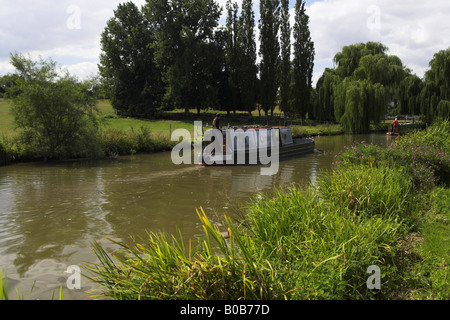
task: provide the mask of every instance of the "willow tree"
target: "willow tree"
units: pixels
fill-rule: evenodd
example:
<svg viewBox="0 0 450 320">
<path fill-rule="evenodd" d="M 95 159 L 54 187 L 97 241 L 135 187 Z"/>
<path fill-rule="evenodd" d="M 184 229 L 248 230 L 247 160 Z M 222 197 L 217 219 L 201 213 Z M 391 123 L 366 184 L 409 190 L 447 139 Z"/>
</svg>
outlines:
<svg viewBox="0 0 450 320">
<path fill-rule="evenodd" d="M 411 74 L 408 69 L 406 75 L 404 78 L 396 89 L 396 99 L 397 107 L 393 110 L 397 114 L 401 114 L 420 115 L 420 96 L 423 86 L 423 82 L 416 74 Z"/>
<path fill-rule="evenodd" d="M 431 122 L 436 117 L 446 117 L 449 113 L 448 108 L 450 104 L 450 47 L 449 49 L 440 51 L 434 55 L 433 59 L 430 62 L 430 69 L 425 74 L 424 86 L 420 94 L 421 104 L 421 112 L 425 117 L 427 121 Z"/>
<path fill-rule="evenodd" d="M 317 98 L 317 103 L 315 107 L 315 115 L 317 119 L 326 120 L 335 120 L 334 99 L 334 92 L 333 88 L 334 84 L 338 82 L 338 77 L 333 69 L 326 68 L 324 73 L 319 79 L 316 84 Z"/>
<path fill-rule="evenodd" d="M 358 44 L 344 47 L 342 51 L 335 56 L 334 60 L 337 65 L 335 69 L 326 69 L 322 85 L 319 91 L 319 97 L 320 103 L 333 104 L 335 119 L 343 124 L 345 132 L 360 133 L 369 131 L 371 123 L 377 123 L 382 120 L 387 111 L 388 102 L 394 101 L 395 89 L 401 82 L 405 75 L 405 70 L 399 57 L 387 55 L 387 48 L 379 43 L 369 42 L 365 44 Z"/>
</svg>

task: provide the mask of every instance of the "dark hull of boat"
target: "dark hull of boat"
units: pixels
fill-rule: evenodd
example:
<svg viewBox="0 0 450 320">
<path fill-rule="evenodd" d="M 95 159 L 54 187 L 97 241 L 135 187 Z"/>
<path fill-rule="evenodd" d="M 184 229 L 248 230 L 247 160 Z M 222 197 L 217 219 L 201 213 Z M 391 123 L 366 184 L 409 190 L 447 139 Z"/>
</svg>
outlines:
<svg viewBox="0 0 450 320">
<path fill-rule="evenodd" d="M 280 147 L 278 156 L 280 160 L 300 155 L 314 152 L 315 148 L 315 141 L 312 139 L 295 139 L 293 144 Z M 232 155 L 232 161 L 226 154 L 222 155 L 219 159 L 211 164 L 204 161 L 199 161 L 199 164 L 205 166 L 219 166 L 242 165 L 254 165 L 261 164 L 260 160 L 258 156 L 256 156 L 256 162 L 250 163 L 250 156 L 248 152 L 245 153 L 245 163 L 238 163 L 239 158 L 236 152 Z M 276 155 L 271 155 L 268 149 L 268 157 L 273 157 Z"/>
</svg>

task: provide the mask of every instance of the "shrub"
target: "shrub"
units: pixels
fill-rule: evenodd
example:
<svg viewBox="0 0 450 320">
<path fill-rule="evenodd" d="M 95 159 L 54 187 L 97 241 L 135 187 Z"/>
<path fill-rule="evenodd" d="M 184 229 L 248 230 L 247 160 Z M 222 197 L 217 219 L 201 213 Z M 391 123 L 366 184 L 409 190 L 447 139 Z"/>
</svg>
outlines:
<svg viewBox="0 0 450 320">
<path fill-rule="evenodd" d="M 335 167 L 344 167 L 355 164 L 361 164 L 371 166 L 386 166 L 393 167 L 400 166 L 405 169 L 404 173 L 408 175 L 414 184 L 414 188 L 418 191 L 428 190 L 438 182 L 448 185 L 450 182 L 450 155 L 449 150 L 445 148 L 445 143 L 439 135 L 434 135 L 428 131 L 425 133 L 414 133 L 400 138 L 386 148 L 368 144 L 363 141 L 350 147 L 346 147 L 343 151 L 336 156 Z"/>
<path fill-rule="evenodd" d="M 129 131 L 107 128 L 103 129 L 100 133 L 100 141 L 101 147 L 105 155 L 111 157 L 141 153 L 149 153 L 158 151 L 169 150 L 174 144 L 169 138 L 151 134 L 149 127 L 142 126 L 137 130 L 132 129 Z"/>
<path fill-rule="evenodd" d="M 98 144 L 97 137 L 97 115 L 96 100 L 91 90 L 91 83 L 88 81 L 81 83 L 67 73 L 60 75 L 53 61 L 45 61 L 41 59 L 38 63 L 17 54 L 11 56 L 11 62 L 17 70 L 19 76 L 14 89 L 21 93 L 12 98 L 12 112 L 16 126 L 21 129 L 21 142 L 33 158 L 62 158 L 86 156 L 96 152 Z"/>
<path fill-rule="evenodd" d="M 10 150 L 9 149 L 8 144 L 5 138 L 1 138 L 3 139 L 0 139 L 0 165 L 5 165 L 9 163 L 12 159 L 12 155 Z"/>
</svg>

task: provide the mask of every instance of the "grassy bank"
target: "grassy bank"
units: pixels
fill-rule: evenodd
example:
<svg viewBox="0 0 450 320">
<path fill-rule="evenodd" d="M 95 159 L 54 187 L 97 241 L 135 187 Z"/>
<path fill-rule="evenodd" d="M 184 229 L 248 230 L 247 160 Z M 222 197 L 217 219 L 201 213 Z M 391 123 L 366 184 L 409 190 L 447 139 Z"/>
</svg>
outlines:
<svg viewBox="0 0 450 320">
<path fill-rule="evenodd" d="M 114 157 L 122 155 L 127 155 L 139 153 L 148 153 L 169 150 L 175 145 L 170 139 L 170 132 L 178 128 L 185 128 L 186 124 L 179 121 L 148 121 L 133 119 L 124 119 L 116 117 L 110 104 L 106 101 L 99 101 L 99 125 L 98 132 L 83 143 L 83 147 L 64 156 L 67 158 L 93 158 Z M 27 142 L 19 131 L 14 129 L 14 120 L 9 110 L 9 102 L 0 99 L 0 166 L 14 162 L 35 161 L 47 160 L 49 157 L 45 149 Z"/>
<path fill-rule="evenodd" d="M 170 140 L 171 134 L 175 129 L 187 129 L 193 136 L 194 132 L 194 121 L 160 120 L 148 120 L 117 117 L 109 101 L 101 99 L 98 103 L 99 115 L 99 132 L 97 136 L 92 136 L 86 141 L 82 143 L 82 147 L 65 155 L 66 158 L 93 158 L 112 157 L 131 154 L 155 152 L 168 150 L 176 144 Z M 10 112 L 10 103 L 0 98 L 0 165 L 16 162 L 29 161 L 40 161 L 50 158 L 46 150 L 26 141 L 14 127 L 14 119 Z M 294 136 L 332 135 L 341 133 L 342 129 L 340 125 L 294 126 L 292 128 Z M 208 124 L 210 125 L 215 114 L 210 112 L 211 120 Z M 242 123 L 229 123 L 233 125 L 242 125 Z"/>
<path fill-rule="evenodd" d="M 374 146 L 363 143 L 345 150 L 336 158 L 336 168 L 333 172 L 324 174 L 317 184 L 301 189 L 295 187 L 277 191 L 274 197 L 256 197 L 245 210 L 240 221 L 226 220 L 231 236 L 225 239 L 217 226 L 213 226 L 201 210 L 197 213 L 206 234 L 198 246 L 186 246 L 181 236 L 162 234 L 150 234 L 148 239 L 137 239 L 133 246 L 117 243 L 121 249 L 113 255 L 108 254 L 99 243 L 94 243 L 93 250 L 100 260 L 100 264 L 85 266 L 88 276 L 102 287 L 102 294 L 117 299 L 426 299 L 448 299 L 448 236 L 449 200 L 448 185 L 445 177 L 448 168 L 450 151 L 446 146 L 450 131 L 448 123 L 397 142 L 399 151 L 392 149 L 390 154 L 379 155 Z M 381 290 L 370 289 L 367 284 L 369 266 L 379 266 L 381 274 Z M 411 147 L 408 155 L 417 159 L 415 164 L 409 166 L 402 162 L 400 154 L 409 143 L 409 139 L 428 144 L 419 148 Z M 420 175 L 414 171 L 422 168 L 428 174 Z M 435 152 L 441 152 L 441 159 L 436 162 Z"/>
<path fill-rule="evenodd" d="M 97 158 L 122 155 L 163 151 L 170 149 L 174 144 L 170 141 L 171 133 L 177 129 L 187 129 L 193 137 L 194 131 L 194 124 L 192 120 L 187 121 L 173 120 L 148 120 L 117 117 L 113 108 L 108 100 L 99 100 L 98 104 L 99 114 L 99 135 L 81 143 L 84 147 L 64 156 L 68 158 Z M 14 129 L 14 120 L 9 109 L 10 103 L 0 98 L 0 166 L 15 161 L 38 161 L 48 159 L 48 153 L 34 145 L 20 139 L 20 132 Z M 342 134 L 343 130 L 341 124 L 321 124 L 317 125 L 291 125 L 293 137 L 310 136 L 326 136 Z M 210 121 L 202 124 L 211 126 L 215 111 L 209 111 L 205 113 L 211 117 Z M 386 123 L 371 129 L 383 131 L 387 130 L 388 124 Z M 418 125 L 401 127 L 403 131 L 416 130 Z M 226 114 L 222 124 L 228 124 Z M 233 123 L 229 125 L 243 125 L 243 123 Z M 181 113 L 175 110 L 171 113 Z M 242 115 L 246 117 L 247 113 Z M 278 122 L 272 124 L 278 125 Z"/>
</svg>

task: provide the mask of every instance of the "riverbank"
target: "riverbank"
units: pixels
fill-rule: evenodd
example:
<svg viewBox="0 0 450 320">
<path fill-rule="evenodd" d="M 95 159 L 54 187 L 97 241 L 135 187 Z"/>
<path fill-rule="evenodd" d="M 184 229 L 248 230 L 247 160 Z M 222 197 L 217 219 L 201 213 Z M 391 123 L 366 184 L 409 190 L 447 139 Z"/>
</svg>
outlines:
<svg viewBox="0 0 450 320">
<path fill-rule="evenodd" d="M 171 133 L 177 129 L 185 129 L 194 135 L 194 122 L 177 120 L 148 120 L 117 117 L 110 103 L 103 100 L 98 102 L 99 116 L 99 127 L 98 134 L 90 139 L 78 153 L 64 155 L 65 159 L 91 159 L 114 158 L 119 156 L 166 151 L 171 150 L 177 142 L 171 141 Z M 0 98 L 1 131 L 0 129 L 0 165 L 4 165 L 21 162 L 32 162 L 50 160 L 62 160 L 60 159 L 50 159 L 44 150 L 35 145 L 29 144 L 21 138 L 20 133 L 14 129 L 14 120 L 9 110 L 9 102 Z M 293 125 L 293 132 L 295 136 L 302 136 L 333 135 L 342 133 L 341 125 L 329 125 L 305 126 Z M 205 121 L 204 126 L 208 127 L 212 124 Z M 230 125 L 243 125 L 239 121 Z"/>
<path fill-rule="evenodd" d="M 178 143 L 171 141 L 171 133 L 177 129 L 186 129 L 194 136 L 194 121 L 170 120 L 165 119 L 149 120 L 117 117 L 109 101 L 101 99 L 98 103 L 99 117 L 99 127 L 98 134 L 86 143 L 84 149 L 75 154 L 66 154 L 64 159 L 91 159 L 114 158 L 119 156 L 166 151 L 170 150 Z M 44 161 L 48 159 L 48 155 L 36 146 L 27 144 L 20 136 L 19 132 L 14 129 L 14 120 L 9 110 L 9 102 L 0 98 L 0 166 L 20 162 Z M 291 125 L 294 138 L 306 136 L 308 137 L 329 136 L 345 134 L 341 125 L 329 123 L 327 124 Z M 382 123 L 371 128 L 371 132 L 386 132 L 389 125 L 388 123 Z M 403 133 L 420 129 L 420 124 L 402 125 Z M 240 122 L 233 122 L 229 125 L 244 125 Z M 207 128 L 212 124 L 206 122 L 202 124 Z M 278 125 L 279 120 L 268 125 Z M 212 119 L 213 114 L 208 113 L 202 117 L 209 115 Z M 242 116 L 248 119 L 248 114 Z"/>
<path fill-rule="evenodd" d="M 185 247 L 183 239 L 165 234 L 152 234 L 132 246 L 116 243 L 123 249 L 112 257 L 99 243 L 95 243 L 93 249 L 100 261 L 97 265 L 86 266 L 85 271 L 92 280 L 102 286 L 102 294 L 117 299 L 372 299 L 448 299 L 450 295 L 447 281 L 450 244 L 448 238 L 449 200 L 450 148 L 450 125 L 445 123 L 399 139 L 391 148 L 385 149 L 362 142 L 346 149 L 336 157 L 335 170 L 322 176 L 316 184 L 303 188 L 276 189 L 275 196 L 257 196 L 242 213 L 242 219 L 238 222 L 227 218 L 227 225 L 220 229 L 211 223 L 202 210 L 197 212 L 205 234 L 197 247 Z M 374 270 L 379 270 L 379 278 L 372 277 Z M 228 238 L 222 234 L 228 228 Z"/>
</svg>

